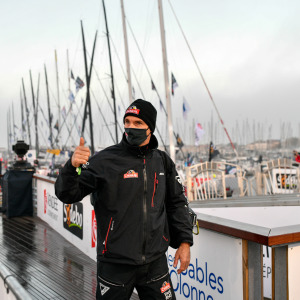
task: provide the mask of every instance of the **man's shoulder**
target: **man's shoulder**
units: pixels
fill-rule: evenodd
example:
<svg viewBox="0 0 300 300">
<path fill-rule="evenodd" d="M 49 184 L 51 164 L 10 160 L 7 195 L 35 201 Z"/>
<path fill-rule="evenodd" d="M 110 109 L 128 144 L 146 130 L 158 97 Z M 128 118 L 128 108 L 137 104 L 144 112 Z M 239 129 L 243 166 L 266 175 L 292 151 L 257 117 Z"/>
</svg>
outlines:
<svg viewBox="0 0 300 300">
<path fill-rule="evenodd" d="M 100 159 L 108 157 L 106 156 L 111 156 L 118 155 L 121 150 L 122 152 L 122 149 L 119 144 L 117 144 L 115 145 L 109 146 L 101 150 L 94 155 L 96 157 L 94 158 Z"/>
</svg>

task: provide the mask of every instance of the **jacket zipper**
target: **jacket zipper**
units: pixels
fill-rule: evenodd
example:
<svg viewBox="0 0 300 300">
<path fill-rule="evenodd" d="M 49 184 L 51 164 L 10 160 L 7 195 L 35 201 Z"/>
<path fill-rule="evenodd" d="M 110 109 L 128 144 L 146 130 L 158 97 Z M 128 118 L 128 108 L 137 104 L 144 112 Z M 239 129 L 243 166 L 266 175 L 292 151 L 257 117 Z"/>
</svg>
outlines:
<svg viewBox="0 0 300 300">
<path fill-rule="evenodd" d="M 105 240 L 105 247 L 103 251 L 102 252 L 103 255 L 106 251 L 107 253 L 107 241 L 108 237 L 112 222 L 112 217 L 111 217 L 108 228 Z"/>
<path fill-rule="evenodd" d="M 156 178 L 156 172 L 155 172 L 154 187 L 153 194 L 152 198 L 151 207 L 154 207 L 154 197 L 156 192 L 156 188 L 158 183 L 158 180 Z"/>
<path fill-rule="evenodd" d="M 147 182 L 146 165 L 146 161 L 144 157 L 143 173 L 144 177 L 144 188 L 143 207 L 143 237 L 142 256 L 142 260 L 144 263 L 146 259 L 145 256 L 146 245 L 147 227 Z"/>
</svg>

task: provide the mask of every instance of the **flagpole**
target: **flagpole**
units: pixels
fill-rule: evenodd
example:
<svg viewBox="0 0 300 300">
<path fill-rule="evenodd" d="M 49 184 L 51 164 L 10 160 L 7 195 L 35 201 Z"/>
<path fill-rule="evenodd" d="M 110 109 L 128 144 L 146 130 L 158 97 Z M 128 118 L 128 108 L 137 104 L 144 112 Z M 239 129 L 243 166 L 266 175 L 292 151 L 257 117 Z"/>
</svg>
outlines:
<svg viewBox="0 0 300 300">
<path fill-rule="evenodd" d="M 169 78 L 168 75 L 167 56 L 166 47 L 165 35 L 164 24 L 162 2 L 161 0 L 158 0 L 159 15 L 160 25 L 161 36 L 162 48 L 163 60 L 164 72 L 165 90 L 166 102 L 168 117 L 168 130 L 169 136 L 170 152 L 170 156 L 174 163 L 175 163 L 175 149 L 173 135 L 173 131 L 172 112 L 170 100 Z"/>
</svg>

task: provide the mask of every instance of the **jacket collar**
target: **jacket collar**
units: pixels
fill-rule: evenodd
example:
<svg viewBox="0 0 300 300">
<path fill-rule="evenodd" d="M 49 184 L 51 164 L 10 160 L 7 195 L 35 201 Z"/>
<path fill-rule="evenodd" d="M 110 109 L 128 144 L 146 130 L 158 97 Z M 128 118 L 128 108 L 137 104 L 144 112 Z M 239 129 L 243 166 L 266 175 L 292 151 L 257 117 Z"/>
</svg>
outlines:
<svg viewBox="0 0 300 300">
<path fill-rule="evenodd" d="M 158 142 L 156 137 L 152 133 L 150 140 L 150 142 L 146 145 L 141 147 L 137 146 L 133 146 L 129 144 L 124 133 L 123 136 L 122 140 L 120 144 L 123 147 L 130 152 L 138 156 L 145 156 L 149 153 L 158 148 Z"/>
</svg>

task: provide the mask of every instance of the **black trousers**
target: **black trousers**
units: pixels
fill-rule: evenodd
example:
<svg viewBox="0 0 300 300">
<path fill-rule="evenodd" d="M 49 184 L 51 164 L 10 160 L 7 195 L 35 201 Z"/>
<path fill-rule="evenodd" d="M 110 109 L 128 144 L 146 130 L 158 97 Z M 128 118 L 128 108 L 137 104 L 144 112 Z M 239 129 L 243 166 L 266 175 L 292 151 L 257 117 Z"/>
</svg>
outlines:
<svg viewBox="0 0 300 300">
<path fill-rule="evenodd" d="M 96 299 L 107 300 L 129 300 L 135 287 L 141 300 L 163 300 L 176 299 L 172 284 L 170 278 L 167 262 L 167 258 L 164 254 L 162 257 L 148 264 L 138 266 L 103 262 L 98 262 L 97 273 L 97 286 Z"/>
</svg>

